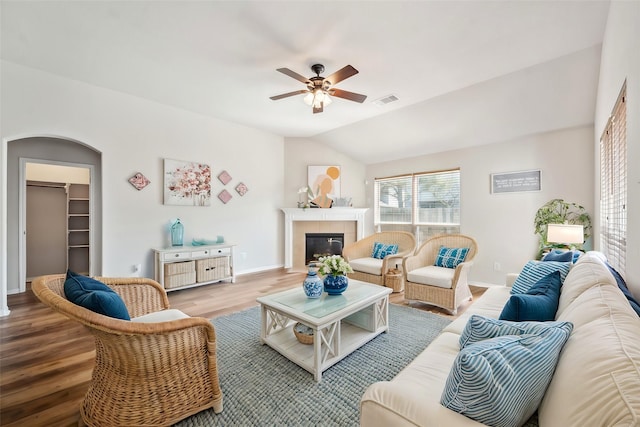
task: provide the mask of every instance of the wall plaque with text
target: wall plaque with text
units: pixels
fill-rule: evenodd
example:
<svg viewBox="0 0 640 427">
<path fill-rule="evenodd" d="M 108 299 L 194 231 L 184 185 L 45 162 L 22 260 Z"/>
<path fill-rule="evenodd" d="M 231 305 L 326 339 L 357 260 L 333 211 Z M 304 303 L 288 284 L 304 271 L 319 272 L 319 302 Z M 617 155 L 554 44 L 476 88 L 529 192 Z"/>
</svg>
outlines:
<svg viewBox="0 0 640 427">
<path fill-rule="evenodd" d="M 524 192 L 541 190 L 541 170 L 532 170 L 526 171 L 491 174 L 491 193 L 495 194 L 498 193 Z"/>
</svg>

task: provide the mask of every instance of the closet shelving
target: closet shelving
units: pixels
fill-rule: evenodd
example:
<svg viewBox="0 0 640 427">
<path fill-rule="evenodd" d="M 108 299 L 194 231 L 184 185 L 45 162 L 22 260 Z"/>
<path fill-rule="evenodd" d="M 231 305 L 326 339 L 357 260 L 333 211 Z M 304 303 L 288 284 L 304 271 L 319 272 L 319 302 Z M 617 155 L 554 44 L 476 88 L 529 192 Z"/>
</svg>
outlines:
<svg viewBox="0 0 640 427">
<path fill-rule="evenodd" d="M 68 269 L 81 274 L 89 274 L 90 228 L 90 208 L 89 185 L 79 184 L 69 184 L 67 192 L 67 204 L 68 208 L 67 213 L 67 248 L 68 254 L 67 263 Z"/>
</svg>

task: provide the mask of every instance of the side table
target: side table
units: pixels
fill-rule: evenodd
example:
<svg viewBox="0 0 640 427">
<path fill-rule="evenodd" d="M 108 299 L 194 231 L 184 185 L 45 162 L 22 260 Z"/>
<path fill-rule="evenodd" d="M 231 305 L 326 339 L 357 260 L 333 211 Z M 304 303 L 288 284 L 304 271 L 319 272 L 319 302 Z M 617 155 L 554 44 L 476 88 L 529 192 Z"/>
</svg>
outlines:
<svg viewBox="0 0 640 427">
<path fill-rule="evenodd" d="M 396 293 L 404 291 L 404 285 L 403 274 L 401 270 L 397 269 L 389 269 L 385 275 L 384 282 L 386 287 L 392 288 L 392 292 Z"/>
</svg>

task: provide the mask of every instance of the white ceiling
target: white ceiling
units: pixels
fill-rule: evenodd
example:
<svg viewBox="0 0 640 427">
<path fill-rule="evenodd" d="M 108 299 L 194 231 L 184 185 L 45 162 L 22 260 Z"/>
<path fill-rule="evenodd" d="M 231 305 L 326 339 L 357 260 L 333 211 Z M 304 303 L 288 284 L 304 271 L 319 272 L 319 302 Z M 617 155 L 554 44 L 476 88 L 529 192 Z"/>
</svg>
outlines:
<svg viewBox="0 0 640 427">
<path fill-rule="evenodd" d="M 368 163 L 505 140 L 534 133 L 593 123 L 601 44 L 609 6 L 609 1 L 506 0 L 500 1 L 156 1 L 0 1 L 2 59 L 187 110 L 257 128 L 283 136 L 312 138 Z M 283 66 L 311 78 L 311 64 L 324 63 L 326 76 L 350 63 L 361 72 L 335 86 L 341 89 L 369 95 L 363 104 L 337 99 L 320 114 L 313 114 L 300 95 L 272 102 L 270 96 L 305 88 L 301 83 L 275 70 Z M 380 108 L 372 102 L 393 93 L 400 100 Z"/>
</svg>

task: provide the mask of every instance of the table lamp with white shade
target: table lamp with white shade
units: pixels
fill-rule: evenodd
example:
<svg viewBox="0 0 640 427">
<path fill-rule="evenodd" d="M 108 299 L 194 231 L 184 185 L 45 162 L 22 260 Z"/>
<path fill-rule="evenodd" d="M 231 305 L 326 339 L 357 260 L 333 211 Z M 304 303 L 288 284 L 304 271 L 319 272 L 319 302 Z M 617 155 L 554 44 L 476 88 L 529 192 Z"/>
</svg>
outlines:
<svg viewBox="0 0 640 427">
<path fill-rule="evenodd" d="M 584 230 L 583 225 L 563 224 L 547 224 L 547 242 L 567 245 L 572 250 L 576 249 L 575 244 L 584 244 Z"/>
</svg>

